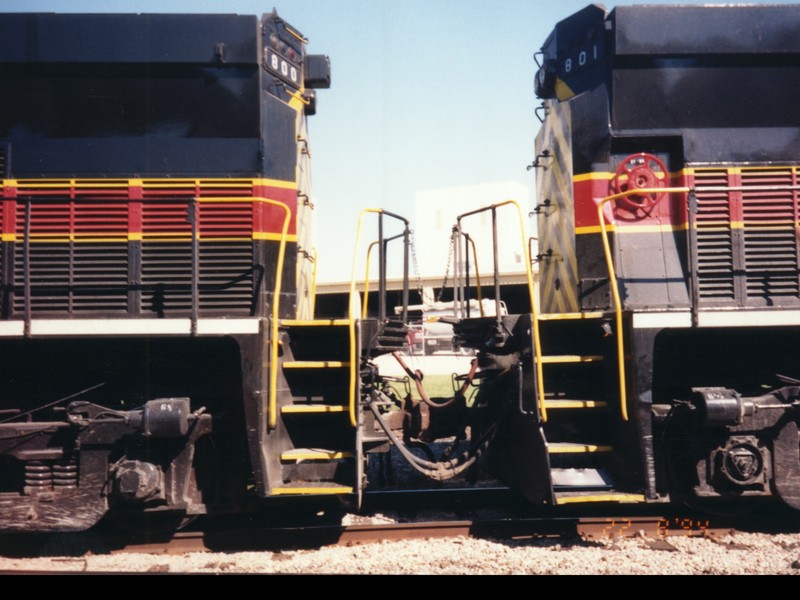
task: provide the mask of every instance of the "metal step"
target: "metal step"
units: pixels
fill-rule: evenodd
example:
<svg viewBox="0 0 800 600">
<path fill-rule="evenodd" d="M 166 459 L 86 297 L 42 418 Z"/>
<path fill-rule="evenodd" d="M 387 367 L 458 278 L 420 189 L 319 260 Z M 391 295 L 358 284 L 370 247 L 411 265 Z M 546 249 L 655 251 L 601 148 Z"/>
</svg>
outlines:
<svg viewBox="0 0 800 600">
<path fill-rule="evenodd" d="M 575 443 L 567 442 L 559 442 L 557 443 L 548 443 L 547 447 L 549 454 L 585 454 L 606 453 L 613 452 L 612 446 Z"/>
<path fill-rule="evenodd" d="M 282 363 L 283 369 L 339 369 L 348 368 L 351 366 L 351 362 L 332 361 L 289 361 Z"/>
<path fill-rule="evenodd" d="M 579 492 L 576 491 L 572 492 L 555 492 L 556 505 L 560 505 L 584 503 L 609 503 L 626 504 L 645 503 L 645 495 L 620 492 L 599 492 L 591 491 Z"/>
<path fill-rule="evenodd" d="M 319 449 L 312 449 L 300 448 L 281 453 L 281 461 L 286 462 L 317 461 L 334 461 L 350 459 L 354 457 L 354 453 L 350 451 L 327 450 Z"/>
<path fill-rule="evenodd" d="M 608 407 L 607 401 L 585 400 L 563 399 L 554 400 L 550 399 L 546 399 L 544 403 L 546 410 L 569 410 L 592 409 L 604 409 Z"/>
<path fill-rule="evenodd" d="M 282 327 L 290 328 L 294 327 L 298 328 L 303 327 L 345 327 L 350 325 L 352 321 L 345 319 L 334 319 L 330 320 L 281 320 L 279 324 Z"/>
<path fill-rule="evenodd" d="M 347 495 L 353 493 L 353 487 L 329 482 L 292 482 L 285 485 L 272 488 L 271 493 L 274 496 L 279 495 L 283 496 L 288 495 Z"/>
<path fill-rule="evenodd" d="M 613 480 L 604 469 L 588 468 L 553 468 L 551 471 L 551 478 L 554 487 L 570 488 L 581 488 L 610 489 L 613 485 Z"/>
<path fill-rule="evenodd" d="M 541 357 L 541 364 L 574 364 L 595 363 L 604 361 L 604 357 L 599 355 L 582 356 L 582 355 L 547 355 Z"/>
<path fill-rule="evenodd" d="M 606 314 L 602 312 L 587 312 L 585 313 L 563 313 L 541 314 L 537 315 L 538 321 L 553 321 L 576 320 L 599 320 L 605 318 Z"/>
<path fill-rule="evenodd" d="M 281 407 L 281 414 L 318 414 L 341 413 L 349 412 L 349 407 L 337 405 L 323 405 L 290 405 Z"/>
</svg>

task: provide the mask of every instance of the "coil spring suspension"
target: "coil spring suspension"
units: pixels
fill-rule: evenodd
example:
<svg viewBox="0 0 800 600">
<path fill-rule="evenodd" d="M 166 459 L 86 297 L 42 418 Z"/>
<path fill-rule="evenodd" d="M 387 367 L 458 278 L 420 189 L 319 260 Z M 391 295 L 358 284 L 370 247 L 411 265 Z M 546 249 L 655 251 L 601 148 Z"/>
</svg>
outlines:
<svg viewBox="0 0 800 600">
<path fill-rule="evenodd" d="M 53 485 L 55 489 L 73 489 L 78 487 L 78 470 L 77 457 L 72 457 L 66 461 L 53 465 L 52 469 L 53 475 Z"/>
<path fill-rule="evenodd" d="M 51 467 L 40 461 L 32 461 L 25 464 L 25 491 L 28 495 L 51 490 L 53 483 L 53 476 Z"/>
</svg>

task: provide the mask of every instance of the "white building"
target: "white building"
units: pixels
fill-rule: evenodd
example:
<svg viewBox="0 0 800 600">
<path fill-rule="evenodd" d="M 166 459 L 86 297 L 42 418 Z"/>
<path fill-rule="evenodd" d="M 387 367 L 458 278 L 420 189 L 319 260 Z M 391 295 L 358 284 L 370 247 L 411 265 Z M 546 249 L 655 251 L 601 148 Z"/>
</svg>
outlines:
<svg viewBox="0 0 800 600">
<path fill-rule="evenodd" d="M 467 186 L 421 191 L 416 194 L 416 211 L 413 224 L 420 275 L 423 279 L 443 277 L 448 268 L 452 283 L 453 266 L 451 260 L 449 265 L 451 231 L 459 215 L 509 200 L 516 200 L 520 205 L 527 238 L 523 240 L 520 230 L 520 217 L 515 207 L 507 206 L 498 209 L 497 214 L 499 270 L 501 274 L 525 273 L 525 261 L 524 246 L 532 234 L 529 218 L 529 188 L 516 180 Z M 475 241 L 482 282 L 490 283 L 493 266 L 492 241 L 492 213 L 488 211 L 467 218 L 462 221 L 462 230 Z M 469 268 L 474 274 L 474 264 Z"/>
</svg>

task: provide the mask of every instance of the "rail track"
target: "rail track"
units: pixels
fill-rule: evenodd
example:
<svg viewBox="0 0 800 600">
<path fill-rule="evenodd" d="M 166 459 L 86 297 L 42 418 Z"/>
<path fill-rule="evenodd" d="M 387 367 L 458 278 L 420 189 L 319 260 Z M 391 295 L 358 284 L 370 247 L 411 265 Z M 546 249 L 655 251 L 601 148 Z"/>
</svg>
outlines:
<svg viewBox="0 0 800 600">
<path fill-rule="evenodd" d="M 179 555 L 200 552 L 276 551 L 319 548 L 335 545 L 351 546 L 391 541 L 467 537 L 512 540 L 539 538 L 594 541 L 638 536 L 654 544 L 668 545 L 671 536 L 716 538 L 736 531 L 778 533 L 800 533 L 800 519 L 790 514 L 764 511 L 756 516 L 710 516 L 692 512 L 665 512 L 665 506 L 639 505 L 604 505 L 554 510 L 535 510 L 520 502 L 505 488 L 427 490 L 375 493 L 367 498 L 368 516 L 317 513 L 297 516 L 294 521 L 277 523 L 238 517 L 201 520 L 178 532 L 143 535 L 127 534 L 109 526 L 102 526 L 85 533 L 44 536 L 0 536 L 0 555 L 27 558 L 42 556 L 76 556 L 117 553 Z M 445 505 L 455 510 L 445 512 L 440 508 Z"/>
</svg>

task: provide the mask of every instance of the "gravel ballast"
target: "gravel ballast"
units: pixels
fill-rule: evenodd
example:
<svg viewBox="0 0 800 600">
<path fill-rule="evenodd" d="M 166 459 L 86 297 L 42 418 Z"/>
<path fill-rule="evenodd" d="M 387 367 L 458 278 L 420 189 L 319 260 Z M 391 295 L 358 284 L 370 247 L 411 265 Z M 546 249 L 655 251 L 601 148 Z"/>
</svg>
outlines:
<svg viewBox="0 0 800 600">
<path fill-rule="evenodd" d="M 20 559 L 0 558 L 0 571 L 62 571 L 95 572 L 319 574 L 800 574 L 800 534 L 769 534 L 737 533 L 713 539 L 673 537 L 658 541 L 642 537 L 594 541 L 575 540 L 568 542 L 551 539 L 503 540 L 462 538 L 389 542 L 349 547 L 325 547 L 320 549 L 277 552 L 213 553 L 196 553 L 179 556 L 128 554 L 124 555 L 88 555 L 84 557 Z"/>
</svg>

